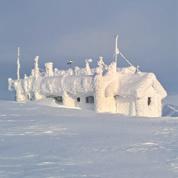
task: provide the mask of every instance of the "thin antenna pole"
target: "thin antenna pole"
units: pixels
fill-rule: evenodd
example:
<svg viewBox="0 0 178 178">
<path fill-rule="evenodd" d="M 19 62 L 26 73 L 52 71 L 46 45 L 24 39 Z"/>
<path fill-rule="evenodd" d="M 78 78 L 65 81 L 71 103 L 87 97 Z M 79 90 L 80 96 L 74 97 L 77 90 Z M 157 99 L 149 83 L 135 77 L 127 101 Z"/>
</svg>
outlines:
<svg viewBox="0 0 178 178">
<path fill-rule="evenodd" d="M 116 66 L 117 69 L 118 57 L 119 54 L 130 66 L 134 66 L 129 60 L 129 59 L 125 57 L 123 53 L 121 53 L 120 49 L 119 51 L 118 42 L 118 35 L 116 35 L 115 42 L 115 54 L 114 55 Z M 137 67 L 137 71 L 141 71 L 138 69 Z"/>
<path fill-rule="evenodd" d="M 17 50 L 17 80 L 20 80 L 20 47 L 18 47 Z"/>
<path fill-rule="evenodd" d="M 118 47 L 118 35 L 116 35 L 115 42 L 115 59 L 116 65 L 117 67 L 118 56 L 119 52 Z"/>
</svg>

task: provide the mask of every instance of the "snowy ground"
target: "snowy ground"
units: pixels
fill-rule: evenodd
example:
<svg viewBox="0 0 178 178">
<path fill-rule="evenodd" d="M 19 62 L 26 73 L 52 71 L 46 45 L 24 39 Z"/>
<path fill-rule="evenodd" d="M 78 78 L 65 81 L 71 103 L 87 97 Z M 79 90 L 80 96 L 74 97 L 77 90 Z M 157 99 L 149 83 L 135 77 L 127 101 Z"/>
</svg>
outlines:
<svg viewBox="0 0 178 178">
<path fill-rule="evenodd" d="M 159 118 L 155 119 L 145 118 L 130 118 L 118 115 L 104 114 L 97 114 L 91 111 L 83 111 L 79 110 L 51 107 L 37 104 L 39 103 L 18 104 L 14 102 L 0 101 L 0 178 L 178 178 L 178 118 Z"/>
</svg>

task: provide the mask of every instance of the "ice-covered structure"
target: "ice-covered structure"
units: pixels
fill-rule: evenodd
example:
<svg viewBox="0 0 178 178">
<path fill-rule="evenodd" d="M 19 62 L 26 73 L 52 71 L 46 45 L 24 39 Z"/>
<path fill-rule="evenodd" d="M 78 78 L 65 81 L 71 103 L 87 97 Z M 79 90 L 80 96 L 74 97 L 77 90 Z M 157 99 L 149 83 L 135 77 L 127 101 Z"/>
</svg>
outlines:
<svg viewBox="0 0 178 178">
<path fill-rule="evenodd" d="M 90 65 L 91 59 L 85 61 L 85 67 L 83 68 L 76 67 L 65 70 L 53 69 L 53 63 L 51 62 L 45 64 L 45 72 L 40 72 L 38 64 L 39 57 L 37 56 L 34 61 L 34 68 L 33 68 L 30 76 L 25 75 L 23 79 L 20 79 L 19 69 L 20 71 L 19 52 L 18 50 L 17 67 L 17 80 L 8 79 L 9 85 L 9 90 L 15 90 L 16 94 L 16 101 L 21 102 L 25 102 L 29 100 L 39 100 L 45 98 L 52 98 L 59 104 L 69 107 L 79 107 L 83 109 L 91 109 L 97 112 L 105 112 L 118 113 L 131 116 L 137 116 L 160 117 L 162 113 L 162 99 L 166 97 L 167 93 L 153 73 L 147 73 L 141 72 L 138 68 L 133 66 L 128 60 L 119 50 L 117 44 L 117 35 L 115 45 L 115 60 L 108 65 L 104 63 L 103 57 L 99 57 L 97 68 L 91 68 Z M 131 65 L 129 67 L 123 68 L 117 67 L 117 60 L 119 54 Z"/>
</svg>

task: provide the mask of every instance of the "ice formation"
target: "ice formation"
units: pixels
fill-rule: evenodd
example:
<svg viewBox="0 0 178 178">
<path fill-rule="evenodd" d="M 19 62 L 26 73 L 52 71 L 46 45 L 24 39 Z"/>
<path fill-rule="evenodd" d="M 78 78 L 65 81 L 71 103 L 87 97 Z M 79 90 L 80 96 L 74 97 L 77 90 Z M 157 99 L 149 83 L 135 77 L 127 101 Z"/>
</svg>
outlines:
<svg viewBox="0 0 178 178">
<path fill-rule="evenodd" d="M 137 116 L 160 117 L 162 113 L 162 99 L 166 97 L 167 93 L 153 73 L 145 73 L 138 70 L 138 67 L 134 67 L 120 51 L 118 48 L 117 43 L 118 36 L 117 35 L 115 45 L 115 60 L 108 65 L 105 64 L 103 57 L 99 57 L 97 62 L 98 66 L 95 68 L 91 68 L 90 65 L 91 59 L 85 60 L 85 68 L 76 67 L 65 70 L 60 70 L 56 68 L 53 68 L 53 63 L 49 62 L 45 64 L 45 72 L 40 72 L 38 64 L 39 60 L 39 56 L 35 56 L 34 65 L 30 76 L 25 75 L 23 79 L 20 78 L 19 70 L 20 68 L 19 55 L 19 51 L 18 49 L 17 68 L 17 80 L 8 79 L 9 85 L 9 90 L 16 90 L 16 101 L 21 102 L 25 102 L 29 100 L 39 100 L 45 98 L 53 98 L 59 104 L 69 107 L 79 107 L 83 109 L 92 109 L 98 112 L 105 112 L 118 113 L 131 116 Z M 119 53 L 128 62 L 130 66 L 125 68 L 120 68 L 116 66 Z"/>
</svg>

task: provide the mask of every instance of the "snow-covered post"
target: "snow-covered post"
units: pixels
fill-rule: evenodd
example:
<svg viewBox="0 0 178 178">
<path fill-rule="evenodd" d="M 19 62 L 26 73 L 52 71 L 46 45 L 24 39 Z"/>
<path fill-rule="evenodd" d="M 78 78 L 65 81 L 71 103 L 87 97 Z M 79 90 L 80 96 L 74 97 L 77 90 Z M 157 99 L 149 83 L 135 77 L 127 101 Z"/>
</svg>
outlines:
<svg viewBox="0 0 178 178">
<path fill-rule="evenodd" d="M 28 81 L 29 79 L 25 73 L 24 75 L 23 86 L 25 94 L 28 100 L 29 98 L 30 100 L 29 87 L 29 82 Z"/>
<path fill-rule="evenodd" d="M 113 62 L 109 65 L 108 70 L 108 74 L 111 75 L 115 75 L 117 71 L 117 67 L 116 69 L 117 65 L 116 62 Z"/>
<path fill-rule="evenodd" d="M 63 105 L 69 107 L 75 107 L 75 100 L 68 95 L 66 91 L 63 91 Z"/>
<path fill-rule="evenodd" d="M 20 80 L 20 47 L 18 47 L 17 50 L 17 80 Z"/>
<path fill-rule="evenodd" d="M 13 84 L 13 80 L 10 78 L 8 78 L 8 90 L 11 91 L 12 91 Z"/>
<path fill-rule="evenodd" d="M 45 67 L 46 75 L 50 77 L 50 76 L 54 76 L 53 63 L 51 62 L 47 62 L 49 63 L 45 63 Z"/>
<path fill-rule="evenodd" d="M 16 101 L 18 102 L 22 102 L 26 101 L 26 95 L 24 91 L 22 80 L 20 78 L 20 49 L 18 46 L 17 55 L 17 80 L 12 80 L 10 77 L 8 80 L 8 89 L 11 91 L 14 87 L 15 93 L 16 91 Z"/>
<path fill-rule="evenodd" d="M 15 81 L 14 82 L 14 87 L 16 91 L 16 101 L 19 102 L 25 102 L 27 99 L 23 88 L 21 82 L 21 80 L 17 80 Z"/>
<path fill-rule="evenodd" d="M 95 100 L 96 100 L 95 104 L 95 108 L 97 112 L 111 112 L 115 113 L 116 111 L 116 105 L 114 97 L 114 91 L 118 90 L 117 89 L 117 83 L 112 81 L 117 81 L 118 83 L 118 76 L 116 72 L 116 62 L 112 62 L 108 67 L 107 71 L 108 72 L 102 75 L 102 73 L 100 70 L 102 66 L 100 66 L 96 72 L 95 81 Z M 109 91 L 109 93 L 108 94 L 108 89 Z M 109 89 L 107 88 L 111 88 Z M 107 90 L 107 94 L 106 92 Z"/>
<path fill-rule="evenodd" d="M 44 96 L 40 94 L 40 81 L 41 83 L 40 77 L 39 62 L 39 56 L 36 56 L 34 60 L 34 71 L 33 69 L 34 77 L 33 87 L 34 91 L 34 98 L 35 100 L 39 100 L 43 98 Z"/>
<path fill-rule="evenodd" d="M 93 62 L 92 61 L 92 59 L 86 59 L 85 62 L 86 66 L 85 69 L 86 75 L 91 75 L 92 73 L 89 63 Z"/>
<path fill-rule="evenodd" d="M 98 73 L 95 77 L 95 108 L 96 112 L 105 112 L 105 103 L 106 105 L 105 101 L 104 86 L 104 82 L 103 78 L 104 79 L 101 73 Z"/>
<path fill-rule="evenodd" d="M 36 80 L 38 78 L 40 74 L 39 67 L 39 56 L 36 56 L 34 60 L 34 76 Z"/>
<path fill-rule="evenodd" d="M 17 102 L 25 102 L 27 100 L 25 92 L 23 86 L 22 88 L 22 84 L 21 82 L 23 81 L 19 80 L 12 80 L 10 77 L 8 80 L 8 88 L 11 92 L 12 89 L 14 89 L 16 93 L 15 96 L 15 98 Z"/>
<path fill-rule="evenodd" d="M 97 62 L 98 66 L 103 69 L 103 68 L 105 64 L 103 60 L 103 58 L 104 57 L 100 56 Z"/>
<path fill-rule="evenodd" d="M 80 68 L 77 66 L 75 66 L 74 71 L 75 76 L 76 76 L 80 74 Z"/>
<path fill-rule="evenodd" d="M 61 88 L 63 92 L 62 99 L 63 97 L 63 105 L 69 107 L 75 107 L 75 100 L 73 98 L 69 96 L 66 90 L 65 83 L 65 81 L 67 78 L 66 79 L 67 75 L 63 75 L 61 81 Z"/>
<path fill-rule="evenodd" d="M 102 56 L 100 56 L 97 62 L 98 66 L 98 67 L 100 70 L 100 71 L 104 72 L 103 71 L 108 69 L 108 66 L 105 64 Z"/>
<path fill-rule="evenodd" d="M 13 81 L 11 79 L 9 80 L 9 84 L 12 86 L 13 83 L 13 86 L 16 92 L 16 101 L 18 102 L 22 102 L 26 101 L 26 95 L 24 89 L 22 85 L 22 82 L 20 78 L 20 49 L 18 46 L 17 53 L 17 80 Z"/>
</svg>

